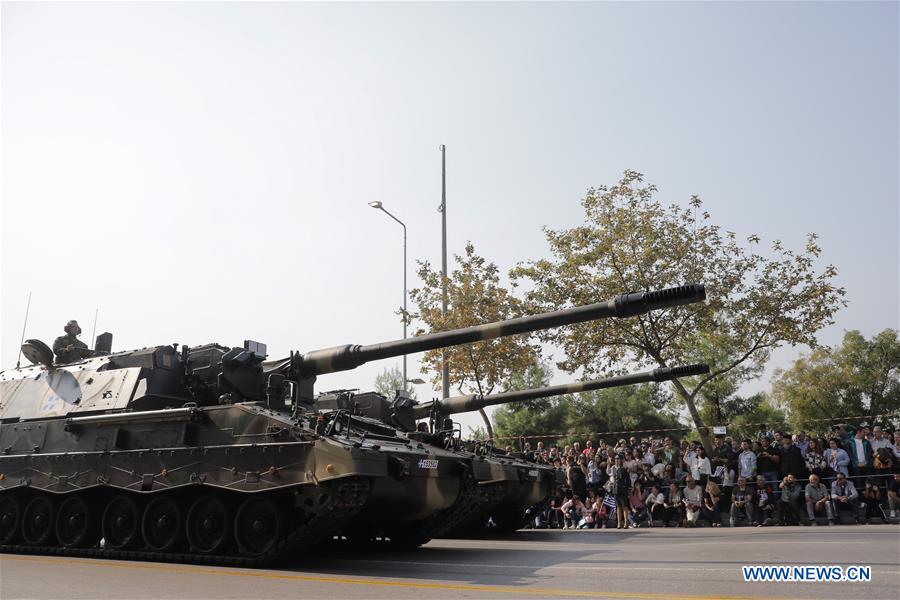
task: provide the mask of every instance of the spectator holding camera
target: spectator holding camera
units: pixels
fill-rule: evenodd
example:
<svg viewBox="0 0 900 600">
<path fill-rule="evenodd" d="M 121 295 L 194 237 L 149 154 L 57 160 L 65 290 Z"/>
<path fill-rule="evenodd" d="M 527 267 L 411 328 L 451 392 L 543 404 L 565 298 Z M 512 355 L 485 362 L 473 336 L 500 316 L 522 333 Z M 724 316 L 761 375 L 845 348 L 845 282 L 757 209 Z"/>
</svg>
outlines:
<svg viewBox="0 0 900 600">
<path fill-rule="evenodd" d="M 809 481 L 804 490 L 807 515 L 812 525 L 817 525 L 816 518 L 817 513 L 823 515 L 827 518 L 829 525 L 833 524 L 834 518 L 830 495 L 825 485 L 821 483 L 818 475 L 814 473 L 809 476 Z"/>
<path fill-rule="evenodd" d="M 863 491 L 861 497 L 862 502 L 865 504 L 865 517 L 867 520 L 873 517 L 882 517 L 879 513 L 880 509 L 881 495 L 881 491 L 874 479 L 870 478 L 865 482 Z"/>
</svg>

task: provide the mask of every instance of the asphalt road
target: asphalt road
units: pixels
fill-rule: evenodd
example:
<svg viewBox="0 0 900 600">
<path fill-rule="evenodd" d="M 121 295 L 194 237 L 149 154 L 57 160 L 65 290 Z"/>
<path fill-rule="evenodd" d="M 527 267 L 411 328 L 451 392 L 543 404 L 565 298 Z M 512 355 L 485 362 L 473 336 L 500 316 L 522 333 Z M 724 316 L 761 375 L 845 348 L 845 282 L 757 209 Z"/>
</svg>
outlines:
<svg viewBox="0 0 900 600">
<path fill-rule="evenodd" d="M 319 549 L 307 557 L 267 570 L 208 567 L 172 564 L 15 555 L 0 555 L 0 598 L 63 598 L 67 599 L 194 598 L 472 598 L 559 597 L 664 599 L 677 598 L 856 598 L 896 600 L 900 597 L 900 527 L 893 525 L 804 528 L 664 529 L 573 531 L 526 531 L 493 540 L 436 540 L 415 552 L 353 552 L 350 548 Z M 872 583 L 744 583 L 740 567 L 744 565 L 867 565 L 872 567 Z"/>
</svg>

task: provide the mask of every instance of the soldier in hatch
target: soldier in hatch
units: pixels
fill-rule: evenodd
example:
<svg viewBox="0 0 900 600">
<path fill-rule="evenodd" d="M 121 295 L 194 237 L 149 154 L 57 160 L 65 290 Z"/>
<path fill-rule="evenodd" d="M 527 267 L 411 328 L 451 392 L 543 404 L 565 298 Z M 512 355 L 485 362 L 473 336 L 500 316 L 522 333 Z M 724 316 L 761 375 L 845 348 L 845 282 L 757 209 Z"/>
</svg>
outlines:
<svg viewBox="0 0 900 600">
<path fill-rule="evenodd" d="M 57 364 L 71 363 L 92 355 L 86 344 L 76 338 L 82 331 L 76 320 L 71 320 L 63 327 L 66 334 L 55 339 L 53 346 L 53 350 Z"/>
</svg>

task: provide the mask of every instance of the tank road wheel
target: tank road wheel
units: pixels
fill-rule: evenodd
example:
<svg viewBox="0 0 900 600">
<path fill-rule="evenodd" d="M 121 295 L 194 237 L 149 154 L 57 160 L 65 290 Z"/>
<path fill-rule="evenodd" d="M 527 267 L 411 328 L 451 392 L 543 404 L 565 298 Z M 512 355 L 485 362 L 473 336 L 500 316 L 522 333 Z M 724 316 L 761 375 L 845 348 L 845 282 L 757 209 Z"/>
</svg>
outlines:
<svg viewBox="0 0 900 600">
<path fill-rule="evenodd" d="M 22 535 L 25 542 L 30 545 L 38 546 L 52 543 L 52 539 L 54 527 L 54 508 L 51 499 L 45 495 L 41 494 L 31 499 L 26 506 L 23 514 Z"/>
<path fill-rule="evenodd" d="M 203 554 L 214 554 L 222 551 L 227 545 L 231 528 L 231 516 L 227 506 L 223 500 L 213 495 L 207 495 L 199 498 L 193 503 L 188 514 L 186 532 L 188 541 L 193 551 Z"/>
<path fill-rule="evenodd" d="M 22 518 L 22 511 L 19 503 L 12 495 L 8 494 L 0 497 L 0 545 L 10 544 L 17 536 Z"/>
<path fill-rule="evenodd" d="M 242 554 L 252 556 L 261 556 L 273 549 L 283 536 L 283 521 L 278 505 L 269 498 L 261 497 L 251 497 L 243 501 L 236 514 L 234 528 L 234 533 L 236 541 Z"/>
<path fill-rule="evenodd" d="M 141 513 L 135 500 L 129 496 L 120 495 L 113 498 L 107 506 L 102 518 L 102 532 L 106 543 L 106 547 L 117 550 L 123 550 L 134 544 L 139 538 L 140 519 Z"/>
<path fill-rule="evenodd" d="M 95 540 L 93 517 L 88 504 L 81 496 L 74 496 L 66 499 L 59 508 L 56 519 L 56 534 L 62 546 L 69 547 L 90 546 Z"/>
<path fill-rule="evenodd" d="M 158 552 L 165 552 L 170 550 L 178 544 L 182 535 L 184 518 L 182 509 L 171 496 L 164 495 L 156 497 L 148 503 L 144 511 L 141 528 L 144 541 L 148 549 Z"/>
</svg>

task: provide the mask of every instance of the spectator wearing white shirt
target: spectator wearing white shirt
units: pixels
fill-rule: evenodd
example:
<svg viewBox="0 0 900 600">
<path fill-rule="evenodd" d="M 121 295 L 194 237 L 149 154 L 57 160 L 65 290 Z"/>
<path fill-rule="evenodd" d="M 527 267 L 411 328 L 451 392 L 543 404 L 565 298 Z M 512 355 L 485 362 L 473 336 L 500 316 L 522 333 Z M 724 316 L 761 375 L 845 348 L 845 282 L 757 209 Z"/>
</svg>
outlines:
<svg viewBox="0 0 900 600">
<path fill-rule="evenodd" d="M 705 449 L 702 445 L 698 445 L 695 452 L 691 474 L 704 491 L 706 488 L 706 484 L 712 474 L 711 467 L 711 463 L 709 459 L 706 455 Z"/>
<path fill-rule="evenodd" d="M 650 518 L 650 525 L 654 527 L 654 520 L 660 520 L 665 522 L 666 518 L 665 496 L 659 489 L 655 484 L 651 489 L 647 497 L 646 502 Z"/>
<path fill-rule="evenodd" d="M 701 514 L 702 504 L 703 489 L 697 485 L 693 477 L 688 477 L 686 481 L 687 484 L 683 491 L 683 500 L 685 508 L 686 521 L 689 526 L 695 526 Z"/>
</svg>

